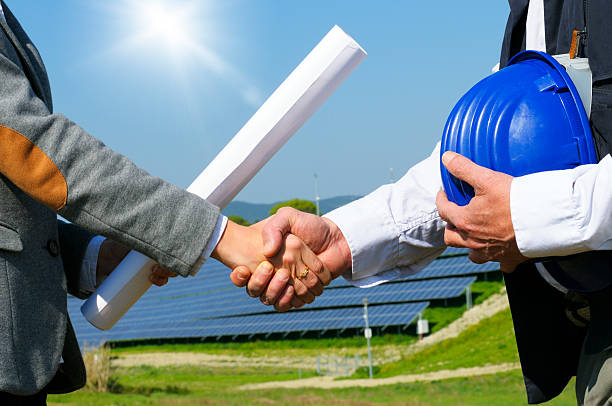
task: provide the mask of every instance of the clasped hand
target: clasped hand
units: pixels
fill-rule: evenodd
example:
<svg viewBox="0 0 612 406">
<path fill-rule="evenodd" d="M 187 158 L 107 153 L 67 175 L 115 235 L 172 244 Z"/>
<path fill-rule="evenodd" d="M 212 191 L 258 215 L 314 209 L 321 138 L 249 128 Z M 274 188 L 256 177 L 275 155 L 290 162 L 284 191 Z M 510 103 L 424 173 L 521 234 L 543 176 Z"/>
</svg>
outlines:
<svg viewBox="0 0 612 406">
<path fill-rule="evenodd" d="M 447 246 L 469 248 L 469 258 L 476 263 L 484 263 L 490 261 L 499 262 L 501 270 L 505 272 L 513 272 L 516 266 L 527 259 L 519 252 L 513 226 L 510 207 L 510 195 L 512 176 L 485 168 L 475 164 L 467 158 L 453 152 L 446 152 L 442 158 L 442 162 L 451 174 L 468 183 L 473 187 L 475 194 L 468 205 L 461 207 L 449 201 L 445 192 L 441 190 L 437 196 L 436 203 L 440 217 L 447 222 L 445 233 L 445 242 Z"/>
<path fill-rule="evenodd" d="M 315 300 L 315 297 L 321 295 L 324 287 L 350 267 L 350 251 L 339 229 L 330 220 L 289 208 L 282 208 L 273 216 L 248 228 L 229 222 L 224 234 L 212 255 L 233 270 L 230 277 L 235 286 L 244 287 L 251 297 L 259 297 L 262 303 L 274 306 L 277 311 L 286 311 L 293 307 L 300 307 Z"/>
</svg>

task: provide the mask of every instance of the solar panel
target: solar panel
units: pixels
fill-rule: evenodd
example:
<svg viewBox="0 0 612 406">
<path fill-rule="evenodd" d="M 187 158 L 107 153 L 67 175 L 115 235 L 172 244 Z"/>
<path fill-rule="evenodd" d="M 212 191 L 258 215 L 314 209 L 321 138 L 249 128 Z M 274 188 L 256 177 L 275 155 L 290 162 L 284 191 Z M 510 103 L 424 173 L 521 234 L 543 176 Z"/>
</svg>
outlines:
<svg viewBox="0 0 612 406">
<path fill-rule="evenodd" d="M 456 256 L 452 257 L 440 258 L 431 263 L 423 270 L 413 275 L 395 280 L 395 281 L 414 280 L 418 280 L 453 276 L 470 275 L 498 271 L 499 269 L 499 264 L 494 262 L 490 262 L 483 264 L 476 264 L 470 261 L 467 256 Z M 330 287 L 338 287 L 351 285 L 343 278 L 336 278 L 330 285 Z"/>
<path fill-rule="evenodd" d="M 313 311 L 293 311 L 285 313 L 275 313 L 210 320 L 194 319 L 184 319 L 171 322 L 162 322 L 152 323 L 145 327 L 125 323 L 105 332 L 97 330 L 93 327 L 76 331 L 80 342 L 92 345 L 115 340 L 129 340 L 145 338 L 196 337 L 230 336 L 266 333 L 277 333 L 358 328 L 364 326 L 363 315 L 363 308 L 354 308 Z M 408 325 L 430 304 L 427 302 L 405 304 L 374 306 L 368 307 L 369 322 L 372 327 L 399 325 Z"/>
<path fill-rule="evenodd" d="M 234 315 L 242 315 L 275 311 L 273 307 L 263 305 L 259 300 L 248 297 L 243 290 L 234 288 L 225 292 L 166 301 L 162 300 L 155 301 L 139 302 L 126 314 L 120 322 L 143 326 L 149 323 L 161 320 L 171 320 L 195 317 L 202 318 L 215 318 Z M 372 288 L 364 289 L 350 287 L 342 289 L 328 289 L 312 303 L 303 307 L 310 309 L 361 305 L 363 298 L 367 298 L 371 304 L 410 302 L 438 299 L 445 299 L 459 296 L 474 281 L 475 277 L 450 278 L 381 285 Z M 79 313 L 73 322 L 75 328 L 83 323 L 87 323 Z"/>
<path fill-rule="evenodd" d="M 145 338 L 181 337 L 247 334 L 266 332 L 298 331 L 346 328 L 344 319 L 360 309 L 363 299 L 367 298 L 373 309 L 409 309 L 427 300 L 457 297 L 474 281 L 476 277 L 458 277 L 422 280 L 428 278 L 436 278 L 492 271 L 492 265 L 473 265 L 466 256 L 438 258 L 428 268 L 400 283 L 385 284 L 366 289 L 360 289 L 341 282 L 335 282 L 336 288 L 328 287 L 322 296 L 299 311 L 277 314 L 272 307 L 261 304 L 258 299 L 249 298 L 242 289 L 235 288 L 229 278 L 230 270 L 218 261 L 209 260 L 196 277 L 172 279 L 164 288 L 152 287 L 110 331 L 104 332 L 97 330 L 84 319 L 79 310 L 82 301 L 71 297 L 68 301 L 69 312 L 80 342 L 98 342 L 106 340 Z M 380 318 L 392 320 L 395 313 L 385 316 L 380 312 Z M 362 321 L 360 313 L 356 320 Z M 345 281 L 340 277 L 335 281 Z"/>
<path fill-rule="evenodd" d="M 242 290 L 234 289 L 230 294 L 207 295 L 196 298 L 180 299 L 185 302 L 180 306 L 174 301 L 158 301 L 157 307 L 151 307 L 149 302 L 145 308 L 139 301 L 109 332 L 99 331 L 89 324 L 79 312 L 80 300 L 74 299 L 69 300 L 69 312 L 80 342 L 92 342 L 92 337 L 120 337 L 107 339 L 112 340 L 138 338 L 147 338 L 149 333 L 156 331 L 151 337 L 181 337 L 202 336 L 200 324 L 219 325 L 219 317 L 262 312 L 269 312 L 258 316 L 264 316 L 275 313 L 272 307 L 262 305 L 259 301 L 246 296 Z M 311 304 L 304 307 L 307 311 L 332 306 L 360 306 L 366 297 L 371 305 L 398 302 L 457 297 L 475 280 L 475 276 L 467 278 L 453 278 L 382 285 L 367 289 L 352 288 L 338 289 L 331 289 Z M 235 335 L 237 327 L 226 334 L 222 329 L 214 330 L 220 335 Z M 332 311 L 345 312 L 348 308 L 338 308 Z M 290 312 L 285 314 L 297 314 L 305 312 Z M 330 324 L 326 329 L 336 328 Z M 318 314 L 327 314 L 320 311 L 314 312 Z M 129 337 L 123 334 L 131 331 Z M 339 324 L 337 328 L 341 328 L 343 324 Z M 208 334 L 215 335 L 208 330 Z M 243 334 L 252 334 L 250 331 Z"/>
</svg>

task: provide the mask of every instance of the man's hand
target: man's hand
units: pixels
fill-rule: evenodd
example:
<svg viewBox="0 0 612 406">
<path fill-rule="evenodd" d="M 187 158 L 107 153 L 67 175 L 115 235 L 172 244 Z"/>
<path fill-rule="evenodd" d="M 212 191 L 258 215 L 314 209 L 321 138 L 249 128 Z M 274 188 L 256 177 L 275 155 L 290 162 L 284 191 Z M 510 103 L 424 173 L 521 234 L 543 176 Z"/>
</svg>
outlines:
<svg viewBox="0 0 612 406">
<path fill-rule="evenodd" d="M 263 255 L 262 233 L 261 228 L 265 222 L 261 222 L 250 227 L 244 227 L 228 221 L 227 226 L 219 242 L 213 251 L 212 256 L 231 268 L 240 268 L 250 276 L 251 272 L 258 272 L 258 276 L 247 288 L 247 293 L 253 297 L 259 297 L 264 304 L 270 305 L 275 303 L 276 297 L 268 296 L 264 289 L 273 274 L 276 282 L 282 286 L 278 288 L 289 293 L 292 298 L 295 292 L 296 297 L 292 304 L 297 307 L 311 302 L 323 292 L 324 284 L 328 284 L 332 277 L 319 258 L 305 245 L 303 241 L 294 235 L 289 234 L 284 236 L 279 243 L 279 248 L 275 254 L 269 257 Z M 255 282 L 260 280 L 266 280 L 260 284 Z M 238 285 L 243 286 L 247 283 Z"/>
<path fill-rule="evenodd" d="M 98 255 L 96 273 L 96 286 L 99 286 L 110 274 L 114 270 L 130 251 L 129 248 L 115 241 L 107 239 L 102 242 Z M 151 282 L 158 286 L 162 286 L 167 283 L 169 277 L 177 277 L 176 273 L 167 270 L 155 263 L 150 278 Z"/>
<path fill-rule="evenodd" d="M 476 263 L 484 263 L 488 261 L 500 262 L 501 270 L 505 272 L 512 272 L 516 266 L 527 259 L 520 252 L 517 245 L 511 217 L 510 204 L 510 191 L 512 180 L 512 176 L 485 168 L 475 164 L 467 158 L 454 152 L 445 152 L 441 160 L 448 171 L 456 177 L 470 184 L 474 189 L 475 195 L 467 206 L 461 207 L 449 201 L 445 192 L 441 190 L 437 196 L 436 203 L 440 217 L 447 222 L 445 233 L 445 242 L 448 246 L 469 248 L 469 258 Z"/>
<path fill-rule="evenodd" d="M 316 274 L 324 285 L 351 268 L 351 253 L 347 242 L 339 229 L 331 220 L 299 211 L 292 208 L 286 207 L 280 209 L 276 214 L 267 220 L 262 230 L 262 236 L 264 247 L 264 255 L 269 258 L 277 255 L 283 244 L 286 234 L 292 234 L 298 237 L 316 254 L 323 264 L 331 273 L 331 278 L 319 273 Z M 296 293 L 292 286 L 288 285 L 286 280 L 282 280 L 278 273 L 273 276 L 271 272 L 264 272 L 267 267 L 263 262 L 253 274 L 245 267 L 236 267 L 230 276 L 233 283 L 237 286 L 247 286 L 247 291 L 253 296 L 265 297 L 268 304 L 273 304 L 277 311 L 285 311 L 293 307 L 299 307 L 305 302 L 301 292 Z"/>
</svg>

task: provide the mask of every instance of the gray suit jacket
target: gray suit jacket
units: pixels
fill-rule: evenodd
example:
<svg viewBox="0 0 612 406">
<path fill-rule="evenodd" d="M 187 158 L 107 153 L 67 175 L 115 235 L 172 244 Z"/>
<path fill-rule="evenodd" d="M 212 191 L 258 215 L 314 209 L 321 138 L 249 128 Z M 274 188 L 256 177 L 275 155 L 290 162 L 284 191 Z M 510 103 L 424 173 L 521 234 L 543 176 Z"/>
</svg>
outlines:
<svg viewBox="0 0 612 406">
<path fill-rule="evenodd" d="M 100 234 L 125 244 L 159 262 L 162 266 L 186 276 L 208 242 L 219 214 L 218 208 L 187 192 L 145 172 L 125 157 L 111 150 L 63 115 L 53 114 L 49 82 L 40 55 L 9 9 L 2 3 L 7 22 L 0 22 L 0 184 L 0 390 L 18 394 L 32 394 L 46 387 L 51 393 L 71 391 L 83 385 L 85 374 L 79 349 L 67 313 L 67 290 L 78 296 L 79 271 L 84 252 L 92 235 Z M 74 224 L 58 223 L 56 212 Z"/>
</svg>

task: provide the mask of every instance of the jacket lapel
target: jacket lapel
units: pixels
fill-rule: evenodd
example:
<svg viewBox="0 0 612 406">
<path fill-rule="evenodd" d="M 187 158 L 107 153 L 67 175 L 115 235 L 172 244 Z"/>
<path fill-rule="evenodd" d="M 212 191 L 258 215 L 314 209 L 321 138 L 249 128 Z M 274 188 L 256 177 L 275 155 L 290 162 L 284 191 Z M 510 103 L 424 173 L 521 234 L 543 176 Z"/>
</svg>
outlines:
<svg viewBox="0 0 612 406">
<path fill-rule="evenodd" d="M 12 13 L 2 0 L 2 8 L 5 14 L 6 22 L 0 19 L 0 26 L 11 42 L 19 57 L 25 73 L 28 78 L 35 93 L 39 98 L 43 100 L 51 112 L 52 110 L 52 103 L 47 79 L 45 70 L 42 66 L 37 69 L 25 48 L 24 44 L 30 42 Z M 24 33 L 20 39 L 10 26 L 14 26 L 17 30 L 17 33 Z M 42 79 L 41 75 L 46 75 Z M 43 83 L 47 84 L 46 88 Z"/>
</svg>

